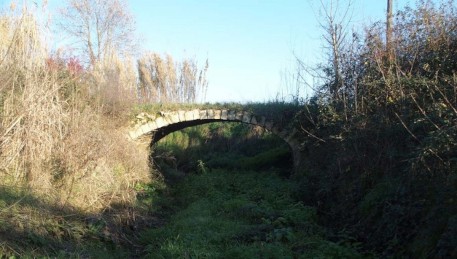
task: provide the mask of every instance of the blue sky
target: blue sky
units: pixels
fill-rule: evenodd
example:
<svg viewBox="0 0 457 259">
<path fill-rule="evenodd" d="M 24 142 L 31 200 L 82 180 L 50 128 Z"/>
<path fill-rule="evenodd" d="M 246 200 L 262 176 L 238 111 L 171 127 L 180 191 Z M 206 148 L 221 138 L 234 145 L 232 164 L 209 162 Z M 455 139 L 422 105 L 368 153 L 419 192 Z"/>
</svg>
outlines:
<svg viewBox="0 0 457 259">
<path fill-rule="evenodd" d="M 271 100 L 281 93 L 286 96 L 289 94 L 283 82 L 284 74 L 295 70 L 294 53 L 311 66 L 324 58 L 322 46 L 322 32 L 317 22 L 319 0 L 129 0 L 131 11 L 136 20 L 138 33 L 144 50 L 171 55 L 177 60 L 183 58 L 195 58 L 202 66 L 208 57 L 209 63 L 208 79 L 209 85 L 206 101 L 215 102 L 233 101 L 238 102 L 265 101 Z M 357 27 L 384 18 L 386 7 L 386 0 L 354 0 L 354 14 L 352 19 Z M 414 4 L 415 0 L 394 0 L 394 10 L 400 8 L 406 4 Z M 48 0 L 52 9 L 62 5 L 65 1 Z M 2 6 L 8 5 L 12 1 L 0 0 Z M 301 89 L 302 94 L 311 91 Z"/>
<path fill-rule="evenodd" d="M 136 18 L 138 31 L 144 40 L 144 48 L 161 53 L 167 53 L 177 58 L 184 57 L 194 57 L 201 63 L 209 58 L 209 85 L 207 101 L 236 101 L 240 102 L 267 101 L 276 97 L 278 93 L 288 94 L 281 79 L 285 72 L 294 70 L 294 52 L 311 65 L 323 57 L 321 31 L 317 22 L 317 1 L 297 0 L 210 0 L 140 1 L 130 1 L 132 10 Z M 360 24 L 385 18 L 386 0 L 355 0 L 353 21 Z M 396 0 L 394 6 L 398 8 L 409 2 L 405 0 Z"/>
<path fill-rule="evenodd" d="M 136 4 L 132 0 L 132 11 L 136 15 L 139 31 L 146 40 L 148 49 L 158 52 L 165 52 L 177 57 L 194 57 L 203 63 L 207 57 L 210 65 L 208 77 L 209 85 L 207 101 L 261 101 L 273 98 L 278 90 L 280 80 L 280 70 L 292 60 L 291 51 L 294 47 L 297 36 L 302 37 L 294 32 L 300 31 L 300 25 L 308 23 L 315 19 L 313 15 L 301 15 L 296 9 L 306 10 L 307 6 L 305 1 L 290 1 L 286 4 L 282 1 L 204 1 L 150 1 L 146 4 Z"/>
</svg>

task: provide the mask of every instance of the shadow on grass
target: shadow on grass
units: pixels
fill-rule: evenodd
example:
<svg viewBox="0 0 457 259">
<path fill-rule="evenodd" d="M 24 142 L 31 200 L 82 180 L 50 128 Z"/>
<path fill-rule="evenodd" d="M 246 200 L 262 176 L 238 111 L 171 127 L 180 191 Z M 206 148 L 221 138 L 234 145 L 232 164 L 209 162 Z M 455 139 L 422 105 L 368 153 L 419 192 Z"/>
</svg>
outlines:
<svg viewBox="0 0 457 259">
<path fill-rule="evenodd" d="M 144 208 L 135 207 L 129 204 L 112 204 L 110 208 L 99 214 L 86 213 L 73 208 L 63 207 L 43 201 L 25 190 L 14 187 L 0 186 L 0 258 L 7 257 L 38 257 L 81 258 L 97 258 L 104 257 L 118 258 L 139 257 L 143 249 L 138 242 L 137 233 L 144 229 L 153 227 L 160 224 L 160 220 L 156 218 Z"/>
<path fill-rule="evenodd" d="M 153 150 L 150 159 L 150 164 L 154 164 L 167 185 L 171 186 L 178 182 L 187 174 L 194 172 L 204 172 L 216 169 L 242 170 L 273 171 L 286 178 L 290 176 L 293 171 L 293 157 L 289 146 L 283 140 L 271 133 L 261 128 L 239 123 L 222 123 L 218 122 L 191 127 L 172 133 L 151 147 Z"/>
</svg>

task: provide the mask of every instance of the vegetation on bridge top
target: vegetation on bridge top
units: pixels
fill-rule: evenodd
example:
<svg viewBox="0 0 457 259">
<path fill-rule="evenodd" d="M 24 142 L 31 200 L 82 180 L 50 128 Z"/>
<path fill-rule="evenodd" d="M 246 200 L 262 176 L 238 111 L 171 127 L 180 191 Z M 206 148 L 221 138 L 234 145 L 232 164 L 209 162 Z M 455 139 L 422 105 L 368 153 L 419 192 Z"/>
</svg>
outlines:
<svg viewBox="0 0 457 259">
<path fill-rule="evenodd" d="M 292 121 L 296 114 L 302 110 L 302 104 L 295 102 L 289 102 L 277 100 L 278 101 L 271 101 L 260 103 L 261 102 L 239 103 L 232 102 L 230 103 L 163 103 L 144 104 L 136 105 L 133 110 L 133 115 L 135 116 L 142 112 L 148 113 L 152 115 L 160 116 L 162 112 L 169 112 L 182 110 L 205 109 L 221 109 L 241 111 L 246 111 L 258 116 L 264 116 L 274 121 L 281 122 L 285 120 Z"/>
</svg>

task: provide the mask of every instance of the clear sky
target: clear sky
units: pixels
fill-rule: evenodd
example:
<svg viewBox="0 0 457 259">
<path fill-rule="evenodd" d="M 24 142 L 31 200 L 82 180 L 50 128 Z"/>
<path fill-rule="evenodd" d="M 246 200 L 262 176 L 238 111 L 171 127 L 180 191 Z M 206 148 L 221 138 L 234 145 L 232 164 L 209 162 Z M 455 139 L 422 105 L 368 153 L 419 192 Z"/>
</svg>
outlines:
<svg viewBox="0 0 457 259">
<path fill-rule="evenodd" d="M 168 53 L 175 57 L 194 57 L 202 64 L 208 57 L 210 66 L 208 73 L 209 85 L 207 101 L 265 101 L 273 98 L 285 88 L 281 81 L 285 72 L 294 70 L 294 52 L 311 64 L 322 58 L 321 32 L 317 22 L 318 10 L 318 1 L 298 0 L 176 0 L 163 1 L 151 0 L 146 1 L 132 0 L 131 5 L 132 11 L 136 18 L 139 32 L 143 38 L 145 48 L 160 53 Z M 386 7 L 386 0 L 355 0 L 353 19 L 355 23 L 364 23 L 384 18 Z M 405 0 L 394 0 L 394 6 L 398 8 L 409 2 Z"/>
<path fill-rule="evenodd" d="M 294 70 L 294 52 L 308 64 L 313 64 L 323 59 L 322 34 L 318 24 L 318 0 L 130 0 L 131 11 L 136 20 L 138 30 L 144 50 L 171 54 L 176 60 L 185 57 L 195 58 L 202 66 L 208 57 L 209 63 L 208 79 L 209 86 L 206 100 L 212 102 L 234 101 L 238 102 L 267 101 L 276 97 L 278 93 L 286 91 L 282 81 L 283 75 Z M 358 25 L 384 19 L 386 7 L 386 0 L 355 0 L 353 22 Z M 415 0 L 394 0 L 394 10 L 398 9 L 408 3 L 414 4 Z M 64 1 L 48 0 L 53 9 L 62 5 Z M 12 2 L 7 0 L 0 0 L 3 6 Z"/>
<path fill-rule="evenodd" d="M 280 82 L 280 73 L 292 60 L 292 51 L 298 42 L 302 42 L 306 31 L 302 29 L 304 25 L 312 23 L 314 19 L 312 12 L 307 11 L 308 5 L 305 0 L 279 1 L 242 0 L 236 1 L 201 0 L 196 1 L 183 0 L 179 1 L 144 1 L 132 1 L 132 11 L 136 15 L 138 27 L 147 44 L 147 48 L 159 52 L 165 52 L 175 56 L 191 56 L 204 63 L 207 56 L 210 65 L 208 74 L 209 84 L 207 101 L 260 101 L 267 100 L 275 96 L 278 91 Z"/>
</svg>

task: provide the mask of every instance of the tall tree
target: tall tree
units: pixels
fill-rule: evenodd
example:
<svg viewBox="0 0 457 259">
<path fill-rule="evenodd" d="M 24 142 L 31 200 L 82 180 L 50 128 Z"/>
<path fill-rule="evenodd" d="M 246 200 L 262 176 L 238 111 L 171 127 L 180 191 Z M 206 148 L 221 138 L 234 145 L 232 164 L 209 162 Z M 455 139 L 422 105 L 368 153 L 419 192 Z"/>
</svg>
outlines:
<svg viewBox="0 0 457 259">
<path fill-rule="evenodd" d="M 127 54 L 132 51 L 135 44 L 134 37 L 135 27 L 135 23 L 131 14 L 128 9 L 127 0 L 67 0 L 67 6 L 61 11 L 63 18 L 60 23 L 60 27 L 73 39 L 77 49 L 79 49 L 86 62 L 93 66 L 98 62 L 105 58 L 110 52 L 114 51 L 121 55 Z"/>
</svg>

